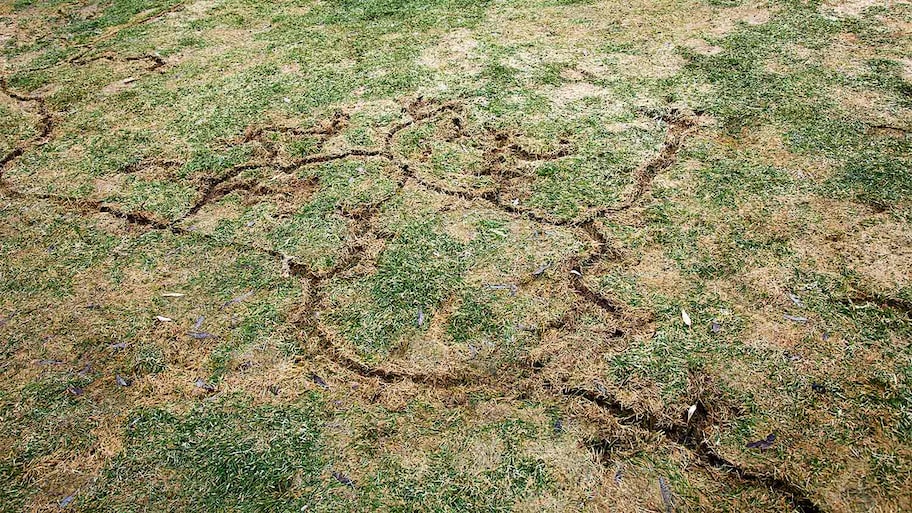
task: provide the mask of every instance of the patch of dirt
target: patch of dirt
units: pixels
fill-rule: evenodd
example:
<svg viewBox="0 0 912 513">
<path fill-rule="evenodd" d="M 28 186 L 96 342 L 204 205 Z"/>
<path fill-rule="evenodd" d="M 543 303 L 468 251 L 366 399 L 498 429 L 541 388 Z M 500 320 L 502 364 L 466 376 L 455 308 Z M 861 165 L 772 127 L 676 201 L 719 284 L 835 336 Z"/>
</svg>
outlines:
<svg viewBox="0 0 912 513">
<path fill-rule="evenodd" d="M 250 206 L 265 202 L 276 206 L 276 212 L 280 215 L 290 215 L 307 203 L 318 187 L 317 181 L 312 178 L 299 178 L 293 175 L 275 175 L 265 183 L 261 181 L 251 182 L 242 182 L 227 185 L 242 196 L 242 205 Z"/>
<path fill-rule="evenodd" d="M 912 287 L 912 231 L 908 224 L 892 220 L 885 220 L 874 225 L 861 227 L 851 238 L 835 243 L 835 250 L 845 257 L 850 267 L 856 271 L 876 291 L 891 294 L 902 288 Z"/>
<path fill-rule="evenodd" d="M 244 210 L 240 205 L 229 202 L 217 202 L 209 205 L 194 216 L 188 220 L 192 230 L 204 233 L 213 233 L 223 222 L 237 219 L 243 215 Z"/>
<path fill-rule="evenodd" d="M 763 69 L 768 73 L 778 75 L 786 75 L 793 71 L 793 68 L 783 62 L 779 56 L 775 56 L 764 61 Z"/>
<path fill-rule="evenodd" d="M 904 80 L 908 82 L 912 82 L 912 58 L 904 58 L 898 60 L 901 64 L 901 76 Z"/>
<path fill-rule="evenodd" d="M 808 155 L 792 152 L 788 147 L 779 128 L 774 126 L 763 126 L 752 130 L 746 138 L 739 141 L 739 145 L 769 165 L 779 169 L 785 170 L 794 177 L 802 180 L 819 181 L 830 177 L 836 166 L 827 157 L 820 155 Z"/>
<path fill-rule="evenodd" d="M 280 72 L 287 74 L 295 74 L 301 71 L 301 66 L 296 63 L 291 63 L 289 64 L 283 64 L 280 68 Z"/>
<path fill-rule="evenodd" d="M 428 47 L 422 53 L 418 60 L 419 64 L 436 71 L 445 71 L 473 75 L 479 73 L 482 69 L 482 56 L 479 50 L 479 42 L 472 37 L 472 33 L 467 29 L 457 29 L 446 33 L 435 46 Z"/>
<path fill-rule="evenodd" d="M 860 76 L 868 71 L 867 61 L 876 56 L 876 51 L 864 43 L 854 33 L 842 33 L 833 38 L 826 50 L 820 53 L 813 52 L 809 60 L 820 62 L 829 69 L 854 77 Z"/>
<path fill-rule="evenodd" d="M 0 43 L 11 45 L 24 49 L 41 43 L 49 34 L 53 34 L 56 27 L 52 16 L 48 16 L 37 8 L 31 7 L 24 11 L 20 11 L 0 21 Z M 4 61 L 14 64 L 31 62 L 29 61 L 40 56 L 45 50 L 30 50 L 7 59 L 6 55 L 3 56 Z M 0 12 L 8 5 L 11 9 L 13 4 L 5 3 L 0 6 Z"/>
<path fill-rule="evenodd" d="M 700 38 L 689 38 L 682 45 L 692 50 L 697 54 L 710 56 L 720 54 L 723 50 L 723 48 L 715 45 L 713 45 Z"/>
<path fill-rule="evenodd" d="M 16 37 L 17 35 L 16 25 L 13 19 L 8 18 L 0 21 L 0 45 L 5 45 Z M 3 55 L 4 60 L 7 58 Z"/>
<path fill-rule="evenodd" d="M 114 81 L 102 88 L 101 93 L 105 95 L 115 95 L 121 92 L 134 88 L 136 85 L 137 78 L 132 76 Z"/>
<path fill-rule="evenodd" d="M 201 17 L 208 11 L 220 4 L 222 0 L 197 0 L 186 5 L 185 10 L 196 17 Z"/>
<path fill-rule="evenodd" d="M 680 72 L 685 62 L 675 49 L 686 42 L 708 36 L 717 37 L 730 33 L 742 22 L 753 25 L 766 23 L 776 10 L 758 2 L 748 2 L 735 7 L 713 7 L 698 1 L 677 2 L 672 6 L 639 0 L 622 4 L 597 2 L 590 4 L 532 9 L 506 8 L 488 20 L 489 31 L 505 44 L 513 45 L 516 49 L 507 59 L 506 64 L 525 73 L 544 65 L 576 62 L 579 69 L 588 72 L 590 77 L 609 78 L 616 76 L 619 71 L 627 77 L 654 79 L 667 78 Z M 620 44 L 630 43 L 638 47 L 636 52 L 618 53 L 597 60 L 586 48 L 603 44 L 606 39 Z M 710 45 L 703 46 L 691 41 L 698 52 L 716 52 Z"/>
<path fill-rule="evenodd" d="M 886 215 L 875 212 L 869 207 L 841 200 L 814 198 L 810 204 L 817 220 L 809 224 L 807 233 L 800 237 L 794 237 L 790 243 L 805 265 L 812 265 L 820 272 L 838 275 L 846 268 L 861 277 L 863 286 L 867 287 L 869 292 L 892 294 L 902 287 L 912 287 L 912 230 L 905 224 L 891 219 Z"/>
<path fill-rule="evenodd" d="M 882 92 L 868 89 L 862 90 L 854 90 L 841 87 L 834 87 L 829 95 L 844 108 L 851 115 L 869 125 L 876 126 L 886 126 L 907 127 L 912 126 L 912 109 L 902 107 L 898 105 L 898 99 Z"/>
<path fill-rule="evenodd" d="M 635 263 L 625 265 L 624 270 L 626 274 L 635 276 L 638 283 L 642 283 L 648 291 L 674 296 L 683 294 L 687 285 L 678 268 L 677 264 L 666 255 L 664 249 L 654 248 L 639 254 Z"/>
<path fill-rule="evenodd" d="M 826 0 L 820 4 L 819 11 L 823 14 L 827 14 L 831 12 L 841 16 L 858 17 L 862 15 L 869 7 L 884 6 L 885 0 Z M 900 0 L 898 3 L 905 3 Z"/>
<path fill-rule="evenodd" d="M 685 59 L 680 55 L 670 43 L 646 54 L 615 54 L 610 57 L 626 75 L 654 79 L 669 78 L 678 74 L 686 63 Z"/>
<path fill-rule="evenodd" d="M 101 4 L 90 3 L 83 6 L 76 10 L 77 15 L 82 19 L 85 20 L 93 19 L 103 12 L 103 8 Z"/>
<path fill-rule="evenodd" d="M 184 49 L 179 53 L 168 57 L 170 63 L 176 65 L 186 63 L 194 63 L 205 69 L 214 65 L 216 73 L 225 76 L 240 73 L 257 65 L 264 60 L 263 55 L 267 52 L 265 42 L 256 40 L 257 30 L 253 28 L 231 28 L 219 27 L 205 31 L 207 46 L 200 48 Z M 178 90 L 187 86 L 186 78 L 174 77 L 167 82 L 172 89 Z M 232 55 L 246 53 L 250 58 L 225 60 L 225 55 Z"/>
<path fill-rule="evenodd" d="M 748 25 L 761 25 L 767 23 L 771 18 L 775 11 L 761 3 L 754 3 L 748 2 L 735 7 L 723 9 L 718 12 L 720 18 L 725 17 L 737 23 L 744 23 Z M 718 22 L 720 26 L 725 26 L 727 32 L 733 30 L 726 25 Z"/>
<path fill-rule="evenodd" d="M 307 366 L 298 364 L 281 355 L 276 346 L 286 340 L 293 340 L 294 334 L 285 329 L 281 329 L 260 344 L 254 346 L 235 356 L 232 363 L 234 371 L 227 374 L 219 385 L 219 392 L 243 391 L 253 397 L 256 403 L 283 404 L 294 403 L 308 394 L 327 390 L 343 394 L 348 391 L 349 385 L 347 377 L 327 372 L 318 358 Z M 326 383 L 326 388 L 317 383 L 314 376 Z"/>
<path fill-rule="evenodd" d="M 106 197 L 121 191 L 125 184 L 125 175 L 116 175 L 111 177 L 97 178 L 93 180 L 93 184 L 96 196 Z"/>
<path fill-rule="evenodd" d="M 791 276 L 791 270 L 777 266 L 764 266 L 750 269 L 737 275 L 733 279 L 736 288 L 742 288 L 748 293 L 748 297 L 772 307 L 782 309 L 789 307 L 788 290 L 787 285 Z M 751 304 L 751 309 L 757 308 L 758 304 Z M 773 319 L 773 321 L 782 324 L 781 319 Z M 730 297 L 738 297 L 735 292 Z"/>
<path fill-rule="evenodd" d="M 613 40 L 639 42 L 654 50 L 668 43 L 680 43 L 689 38 L 705 34 L 720 36 L 729 33 L 741 22 L 753 25 L 766 23 L 776 10 L 763 3 L 750 1 L 734 7 L 712 7 L 705 3 L 693 0 L 674 3 L 672 8 L 660 2 L 637 0 L 621 4 L 615 3 L 596 3 L 566 7 L 548 7 L 531 12 L 517 8 L 504 10 L 490 22 L 505 41 L 528 44 L 530 40 L 553 49 L 584 47 L 609 36 Z"/>
</svg>

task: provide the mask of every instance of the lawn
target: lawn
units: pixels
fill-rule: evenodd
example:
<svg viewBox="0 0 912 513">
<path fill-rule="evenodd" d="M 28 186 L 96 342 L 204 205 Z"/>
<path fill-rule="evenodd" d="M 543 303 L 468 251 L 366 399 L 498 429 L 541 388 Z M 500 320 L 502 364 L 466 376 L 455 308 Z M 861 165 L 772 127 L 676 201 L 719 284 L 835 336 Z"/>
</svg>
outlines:
<svg viewBox="0 0 912 513">
<path fill-rule="evenodd" d="M 898 0 L 0 0 L 0 511 L 171 512 L 413 511 L 912 512 L 912 5 Z"/>
</svg>

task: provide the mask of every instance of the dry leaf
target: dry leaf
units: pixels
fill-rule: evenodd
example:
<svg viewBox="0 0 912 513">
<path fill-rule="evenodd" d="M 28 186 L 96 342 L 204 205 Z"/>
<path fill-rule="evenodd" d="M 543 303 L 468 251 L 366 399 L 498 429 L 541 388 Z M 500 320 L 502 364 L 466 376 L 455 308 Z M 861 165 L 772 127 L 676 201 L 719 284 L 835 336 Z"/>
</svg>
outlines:
<svg viewBox="0 0 912 513">
<path fill-rule="evenodd" d="M 197 378 L 194 384 L 198 388 L 210 393 L 215 391 L 216 389 L 215 387 L 209 384 L 201 378 Z"/>
<path fill-rule="evenodd" d="M 75 495 L 68 495 L 59 501 L 59 505 L 60 509 L 66 509 L 75 499 Z"/>
<path fill-rule="evenodd" d="M 658 481 L 661 495 L 663 502 L 665 506 L 666 513 L 673 513 L 674 509 L 673 498 L 672 493 L 668 486 L 666 481 L 663 477 L 659 477 Z"/>
<path fill-rule="evenodd" d="M 495 290 L 506 290 L 510 291 L 511 296 L 515 296 L 519 288 L 514 284 L 494 284 L 492 285 L 488 285 L 488 288 Z"/>
<path fill-rule="evenodd" d="M 314 373 L 311 376 L 314 383 L 323 388 L 328 389 L 329 387 L 327 383 L 319 376 Z"/>
<path fill-rule="evenodd" d="M 254 294 L 253 289 L 247 292 L 230 300 L 223 304 L 221 308 L 223 309 L 234 304 L 240 303 Z"/>
<path fill-rule="evenodd" d="M 765 450 L 771 448 L 774 443 L 776 439 L 776 434 L 771 433 L 764 439 L 758 440 L 747 444 L 747 448 L 752 448 L 756 449 Z"/>
<path fill-rule="evenodd" d="M 689 422 L 696 411 L 697 410 L 697 406 L 698 405 L 694 404 L 688 408 L 687 415 L 687 422 Z"/>
<path fill-rule="evenodd" d="M 802 300 L 796 295 L 792 293 L 788 293 L 788 295 L 792 302 L 797 306 L 801 308 L 804 308 L 805 306 Z"/>
<path fill-rule="evenodd" d="M 787 320 L 788 320 L 801 324 L 807 323 L 808 319 L 806 317 L 792 316 L 787 314 L 783 316 Z"/>
<path fill-rule="evenodd" d="M 333 471 L 332 474 L 335 479 L 340 483 L 344 485 L 349 487 L 354 488 L 354 482 L 349 477 L 342 473 L 337 471 Z"/>
</svg>

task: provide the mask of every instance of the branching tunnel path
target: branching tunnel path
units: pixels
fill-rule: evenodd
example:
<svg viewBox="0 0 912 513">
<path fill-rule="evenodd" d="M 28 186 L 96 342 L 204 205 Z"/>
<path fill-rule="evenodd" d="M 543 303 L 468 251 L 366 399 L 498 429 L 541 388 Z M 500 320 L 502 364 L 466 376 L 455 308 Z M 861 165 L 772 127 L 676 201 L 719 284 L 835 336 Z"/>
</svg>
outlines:
<svg viewBox="0 0 912 513">
<path fill-rule="evenodd" d="M 376 228 L 377 215 L 409 186 L 416 187 L 482 208 L 497 210 L 513 218 L 571 230 L 589 243 L 590 250 L 553 265 L 579 300 L 560 318 L 536 329 L 539 333 L 566 330 L 584 309 L 592 309 L 619 321 L 621 326 L 610 337 L 621 338 L 646 327 L 642 319 L 631 321 L 627 305 L 592 288 L 587 279 L 591 269 L 615 257 L 600 222 L 637 207 L 655 177 L 673 165 L 686 138 L 698 128 L 698 115 L 672 109 L 650 115 L 665 127 L 665 139 L 657 153 L 634 170 L 631 184 L 620 204 L 593 208 L 568 221 L 504 199 L 505 181 L 516 174 L 503 165 L 505 155 L 532 162 L 561 159 L 573 155 L 573 149 L 565 144 L 550 153 L 535 153 L 513 140 L 510 134 L 494 133 L 487 138 L 486 163 L 481 173 L 493 179 L 494 186 L 483 189 L 455 189 L 419 173 L 417 163 L 396 154 L 394 144 L 400 133 L 411 127 L 440 120 L 445 114 L 461 112 L 461 101 L 440 102 L 417 97 L 401 108 L 404 121 L 388 127 L 379 147 L 353 148 L 336 152 L 324 152 L 327 141 L 347 124 L 348 118 L 343 110 L 314 128 L 260 127 L 248 129 L 243 142 L 258 142 L 269 149 L 267 134 L 278 131 L 318 138 L 319 151 L 285 163 L 275 151 L 268 151 L 266 158 L 242 163 L 206 181 L 198 192 L 199 199 L 178 219 L 168 222 L 142 211 L 126 211 L 107 203 L 68 196 L 22 192 L 13 187 L 2 174 L 23 155 L 48 143 L 55 135 L 56 120 L 63 114 L 50 111 L 45 97 L 24 94 L 11 89 L 5 77 L 0 77 L 0 92 L 40 117 L 35 136 L 0 157 L 0 194 L 17 199 L 50 201 L 65 211 L 83 214 L 104 214 L 150 230 L 166 230 L 178 235 L 209 238 L 214 245 L 226 245 L 268 255 L 306 286 L 308 298 L 292 321 L 303 335 L 317 341 L 322 353 L 337 365 L 362 378 L 391 383 L 407 380 L 423 386 L 439 388 L 471 387 L 515 393 L 518 383 L 503 376 L 514 375 L 533 381 L 555 401 L 584 400 L 615 418 L 619 424 L 651 433 L 687 451 L 695 465 L 717 472 L 727 483 L 766 488 L 784 497 L 795 510 L 812 513 L 822 510 L 801 487 L 775 475 L 746 470 L 717 452 L 705 436 L 713 426 L 712 397 L 701 398 L 692 419 L 666 425 L 631 405 L 624 404 L 603 387 L 552 383 L 541 375 L 542 363 L 533 361 L 525 372 L 501 372 L 497 379 L 466 369 L 435 372 L 416 372 L 396 363 L 379 366 L 367 365 L 331 332 L 316 313 L 324 302 L 329 280 L 348 276 L 361 263 L 372 258 L 363 239 L 387 240 L 388 236 Z M 254 181 L 239 178 L 246 169 L 269 168 L 281 173 L 291 173 L 315 164 L 352 159 L 381 159 L 395 170 L 393 191 L 357 210 L 336 212 L 350 223 L 346 253 L 328 270 L 317 271 L 284 253 L 254 244 L 218 241 L 210 236 L 183 227 L 181 223 L 235 190 L 253 196 L 269 194 L 269 188 Z M 157 55 L 121 56 L 109 53 L 94 55 L 90 45 L 59 65 L 80 66 L 99 60 L 146 62 L 141 74 L 166 73 L 169 63 Z M 594 453 L 609 451 L 605 441 L 595 440 L 588 442 Z M 522 287 L 541 277 L 538 270 L 523 277 L 516 286 Z M 131 24 L 152 22 L 166 13 L 153 13 Z M 456 137 L 469 137 L 457 121 Z M 157 164 L 145 161 L 137 166 Z"/>
</svg>

